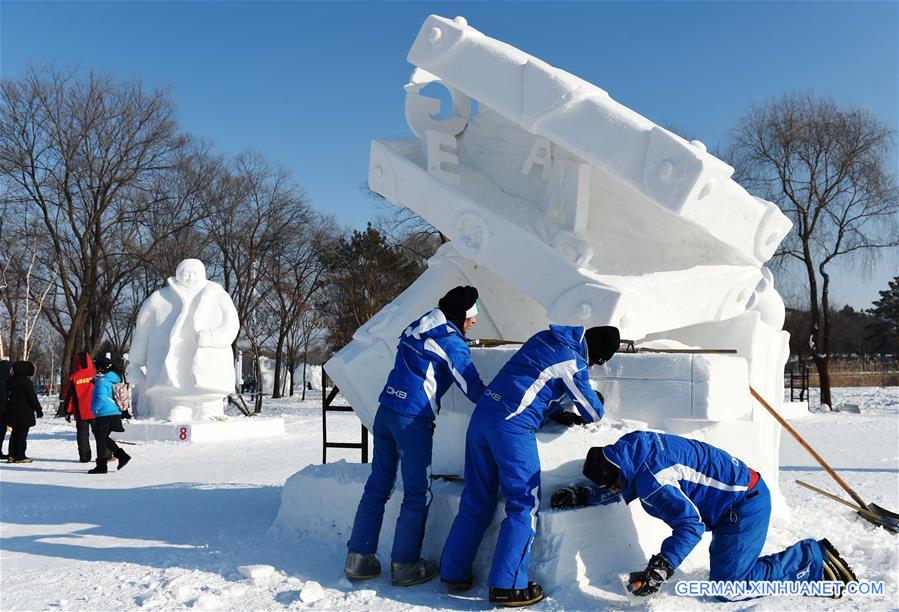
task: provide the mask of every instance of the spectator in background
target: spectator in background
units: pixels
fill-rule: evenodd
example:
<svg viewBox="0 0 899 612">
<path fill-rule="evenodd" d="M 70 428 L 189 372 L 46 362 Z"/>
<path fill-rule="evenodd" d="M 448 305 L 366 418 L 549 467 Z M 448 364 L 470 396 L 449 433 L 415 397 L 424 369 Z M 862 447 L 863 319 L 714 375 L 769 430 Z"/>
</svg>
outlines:
<svg viewBox="0 0 899 612">
<path fill-rule="evenodd" d="M 6 387 L 11 371 L 11 362 L 3 359 L 0 363 L 0 459 L 8 459 L 8 455 L 2 452 L 2 445 L 7 432 L 6 412 L 7 406 L 7 391 Z"/>
<path fill-rule="evenodd" d="M 29 429 L 36 424 L 35 415 L 38 419 L 43 417 L 43 412 L 35 391 L 31 378 L 36 373 L 33 363 L 26 361 L 19 361 L 12 365 L 12 376 L 6 384 L 8 402 L 6 413 L 6 422 L 12 429 L 8 458 L 8 463 L 31 463 L 32 459 L 26 457 L 27 437 Z"/>
<path fill-rule="evenodd" d="M 98 373 L 94 379 L 94 386 L 91 401 L 91 409 L 94 418 L 91 424 L 97 447 L 97 453 L 96 466 L 87 473 L 92 474 L 108 473 L 108 467 L 107 452 L 118 458 L 118 470 L 124 468 L 131 458 L 109 435 L 113 432 L 124 432 L 122 421 L 122 413 L 115 401 L 114 394 L 114 386 L 122 381 L 121 377 L 112 369 L 112 362 L 109 358 L 101 357 L 95 361 L 95 366 Z"/>
<path fill-rule="evenodd" d="M 90 425 L 94 418 L 91 408 L 94 385 L 94 378 L 97 373 L 95 366 L 88 352 L 78 352 L 73 359 L 73 372 L 69 377 L 64 400 L 65 406 L 66 420 L 70 423 L 73 415 L 75 419 L 77 444 L 80 462 L 87 463 L 91 461 L 90 432 Z"/>
</svg>

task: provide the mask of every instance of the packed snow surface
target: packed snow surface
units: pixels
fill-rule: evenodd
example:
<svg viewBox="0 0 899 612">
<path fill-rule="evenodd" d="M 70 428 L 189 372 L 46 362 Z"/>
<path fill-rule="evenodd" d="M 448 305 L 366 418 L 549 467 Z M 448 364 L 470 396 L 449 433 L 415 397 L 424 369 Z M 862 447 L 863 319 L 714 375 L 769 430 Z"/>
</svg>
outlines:
<svg viewBox="0 0 899 612">
<path fill-rule="evenodd" d="M 0 465 L 0 585 L 3 610 L 98 610 L 191 608 L 221 610 L 304 608 L 327 610 L 489 609 L 482 583 L 463 597 L 448 594 L 438 581 L 410 588 L 392 587 L 387 574 L 368 582 L 350 583 L 341 575 L 345 549 L 304 537 L 294 538 L 270 529 L 279 508 L 283 482 L 304 466 L 321 462 L 321 424 L 320 397 L 303 401 L 286 399 L 266 402 L 264 413 L 286 418 L 287 434 L 269 439 L 199 445 L 154 441 L 127 446 L 134 459 L 124 471 L 90 477 L 77 459 L 73 425 L 44 417 L 29 435 L 28 455 L 36 459 L 31 465 Z M 629 601 L 617 576 L 608 576 L 606 581 L 555 589 L 536 609 L 586 609 L 647 607 L 663 610 L 703 608 L 734 609 L 893 609 L 899 606 L 899 551 L 896 538 L 857 518 L 849 509 L 794 484 L 797 478 L 848 498 L 790 437 L 784 433 L 781 452 L 781 486 L 794 513 L 791 524 L 770 531 L 764 552 L 777 551 L 803 537 L 829 537 L 862 579 L 885 581 L 883 597 L 851 597 L 838 601 L 795 598 L 770 598 L 737 605 L 675 596 L 671 582 L 655 598 Z M 895 510 L 899 503 L 899 388 L 836 389 L 835 404 L 858 406 L 859 412 L 811 413 L 795 422 L 797 428 L 865 499 Z M 353 414 L 329 415 L 329 439 L 358 441 L 360 424 Z M 328 459 L 358 461 L 359 451 L 329 451 Z M 704 571 L 676 574 L 679 579 L 702 579 Z"/>
</svg>

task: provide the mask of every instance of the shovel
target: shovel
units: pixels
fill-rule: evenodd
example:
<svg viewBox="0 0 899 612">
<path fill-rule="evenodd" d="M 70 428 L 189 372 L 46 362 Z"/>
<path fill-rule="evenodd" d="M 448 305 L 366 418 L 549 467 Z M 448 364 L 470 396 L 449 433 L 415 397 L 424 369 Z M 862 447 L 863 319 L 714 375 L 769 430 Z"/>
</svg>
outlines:
<svg viewBox="0 0 899 612">
<path fill-rule="evenodd" d="M 858 505 L 859 515 L 875 525 L 882 526 L 892 533 L 896 533 L 896 527 L 899 516 L 895 513 L 887 510 L 875 504 L 867 504 L 827 463 L 790 424 L 769 405 L 755 389 L 750 386 L 750 391 L 752 395 L 778 422 L 781 426 L 789 432 L 792 436 L 816 461 Z"/>
<path fill-rule="evenodd" d="M 884 526 L 884 528 L 893 533 L 899 532 L 899 523 L 895 520 L 891 521 L 855 504 L 800 480 L 795 480 L 796 483 L 821 495 L 829 498 L 855 510 L 861 515 L 868 520 Z"/>
</svg>

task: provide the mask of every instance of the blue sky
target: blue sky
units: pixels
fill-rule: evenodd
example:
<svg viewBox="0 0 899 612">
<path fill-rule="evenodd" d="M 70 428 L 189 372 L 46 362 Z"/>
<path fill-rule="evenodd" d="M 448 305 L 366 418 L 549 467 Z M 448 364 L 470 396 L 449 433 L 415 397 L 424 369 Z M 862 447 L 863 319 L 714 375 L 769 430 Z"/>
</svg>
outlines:
<svg viewBox="0 0 899 612">
<path fill-rule="evenodd" d="M 139 77 L 149 87 L 167 87 L 178 106 L 183 129 L 214 142 L 222 153 L 253 149 L 291 169 L 317 208 L 333 213 L 343 223 L 360 228 L 379 211 L 363 192 L 370 139 L 409 134 L 403 115 L 403 86 L 412 70 L 404 56 L 427 14 L 464 15 L 472 26 L 597 84 L 619 101 L 655 121 L 703 141 L 712 149 L 726 142 L 728 131 L 751 105 L 798 89 L 868 108 L 895 129 L 897 120 L 899 2 L 325 2 L 28 2 L 0 1 L 0 67 L 3 77 L 16 77 L 31 63 L 113 72 L 122 77 Z M 865 308 L 899 271 L 899 257 L 893 252 L 869 276 L 847 271 L 835 280 L 835 301 Z"/>
</svg>

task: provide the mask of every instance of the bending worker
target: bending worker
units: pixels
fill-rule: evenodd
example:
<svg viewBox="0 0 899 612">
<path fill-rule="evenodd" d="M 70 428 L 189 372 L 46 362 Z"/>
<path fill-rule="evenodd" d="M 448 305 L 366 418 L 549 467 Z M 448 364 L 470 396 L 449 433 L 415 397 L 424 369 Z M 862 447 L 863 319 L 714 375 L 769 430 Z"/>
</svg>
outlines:
<svg viewBox="0 0 899 612">
<path fill-rule="evenodd" d="M 627 504 L 638 498 L 647 513 L 663 521 L 673 529 L 672 534 L 662 542 L 661 551 L 650 559 L 645 570 L 630 574 L 629 591 L 638 596 L 646 596 L 656 592 L 694 548 L 706 530 L 713 532 L 710 547 L 710 581 L 857 581 L 854 573 L 828 540 L 805 539 L 778 553 L 759 557 L 766 538 L 771 510 L 770 493 L 762 477 L 738 459 L 712 445 L 677 436 L 637 430 L 625 435 L 612 445 L 590 448 L 584 466 L 584 475 L 597 484 L 619 492 Z"/>
<path fill-rule="evenodd" d="M 528 581 L 528 565 L 532 542 L 535 535 L 540 496 L 540 465 L 535 435 L 548 415 L 568 424 L 598 421 L 604 414 L 603 402 L 589 384 L 588 366 L 609 360 L 619 347 L 619 331 L 613 327 L 582 328 L 551 325 L 549 329 L 533 335 L 502 368 L 476 405 L 467 430 L 464 475 L 465 483 L 458 512 L 447 538 L 441 561 L 441 578 L 453 590 L 465 590 L 473 585 L 472 565 L 480 543 L 495 511 L 497 490 L 501 489 L 506 501 L 506 517 L 502 522 L 488 580 L 490 601 L 500 606 L 520 606 L 534 604 L 545 596 L 539 583 Z M 572 399 L 579 414 L 558 412 L 565 397 Z"/>
<path fill-rule="evenodd" d="M 449 291 L 439 302 L 437 307 L 407 327 L 399 339 L 394 366 L 379 397 L 380 404 L 373 424 L 374 448 L 371 472 L 356 513 L 344 570 L 347 577 L 358 580 L 380 575 L 381 567 L 376 555 L 385 506 L 393 490 L 398 467 L 402 473 L 404 496 L 394 535 L 391 570 L 393 585 L 407 586 L 425 582 L 437 575 L 436 563 L 419 558 L 431 496 L 429 472 L 431 461 L 434 423 L 441 398 L 454 382 L 473 403 L 481 396 L 484 386 L 471 359 L 465 335 L 477 322 L 477 289 L 459 286 Z"/>
</svg>

